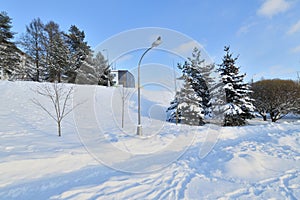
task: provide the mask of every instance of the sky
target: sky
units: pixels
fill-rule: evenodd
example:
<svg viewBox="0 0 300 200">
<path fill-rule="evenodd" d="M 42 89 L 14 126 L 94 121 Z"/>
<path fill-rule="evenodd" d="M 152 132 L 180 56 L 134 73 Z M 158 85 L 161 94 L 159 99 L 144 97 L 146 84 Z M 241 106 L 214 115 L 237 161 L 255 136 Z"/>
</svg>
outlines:
<svg viewBox="0 0 300 200">
<path fill-rule="evenodd" d="M 45 23 L 52 20 L 58 23 L 62 31 L 67 31 L 71 25 L 75 25 L 85 32 L 87 42 L 93 48 L 115 36 L 130 30 L 148 27 L 155 27 L 174 31 L 194 40 L 200 44 L 216 64 L 220 64 L 224 53 L 224 45 L 230 45 L 233 56 L 239 56 L 237 62 L 241 72 L 247 74 L 246 80 L 259 80 L 263 78 L 270 78 L 297 79 L 297 72 L 300 73 L 300 0 L 251 0 L 247 1 L 241 0 L 163 0 L 139 1 L 129 0 L 125 1 L 117 0 L 50 0 L 0 0 L 0 10 L 7 12 L 12 19 L 13 31 L 17 33 L 15 37 L 16 41 L 25 31 L 26 26 L 35 18 L 39 17 Z M 108 57 L 112 57 L 114 51 L 107 47 L 107 51 L 102 53 Z M 168 62 L 166 58 L 163 63 L 174 63 L 174 58 L 168 57 Z M 118 65 L 130 65 L 125 62 L 118 62 L 116 68 L 123 68 Z M 187 47 L 193 48 L 193 42 L 189 42 Z M 168 38 L 162 38 L 165 46 Z M 150 44 L 150 40 L 144 40 Z M 137 63 L 137 59 L 131 62 Z M 139 55 L 132 54 L 136 57 Z M 159 54 L 158 50 L 155 54 Z M 149 59 L 151 55 L 146 58 Z"/>
</svg>

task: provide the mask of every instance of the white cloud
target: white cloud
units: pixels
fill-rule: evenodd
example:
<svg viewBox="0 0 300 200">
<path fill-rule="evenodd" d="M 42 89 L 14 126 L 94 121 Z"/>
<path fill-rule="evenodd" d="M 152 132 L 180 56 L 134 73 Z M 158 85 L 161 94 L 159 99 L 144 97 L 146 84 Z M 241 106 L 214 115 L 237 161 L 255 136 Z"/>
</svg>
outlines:
<svg viewBox="0 0 300 200">
<path fill-rule="evenodd" d="M 184 43 L 173 49 L 173 51 L 180 55 L 186 55 L 190 56 L 194 48 L 196 47 L 201 50 L 202 48 L 203 50 L 203 46 L 197 42 L 193 40 L 185 43 Z"/>
<path fill-rule="evenodd" d="M 300 31 L 300 20 L 292 26 L 288 31 L 287 33 L 291 35 L 292 34 L 296 33 L 296 32 Z"/>
<path fill-rule="evenodd" d="M 297 46 L 291 49 L 291 52 L 295 53 L 299 53 L 300 51 L 300 45 Z"/>
<path fill-rule="evenodd" d="M 258 23 L 255 22 L 241 26 L 237 32 L 237 35 L 239 35 L 248 33 L 251 28 L 257 24 Z"/>
<path fill-rule="evenodd" d="M 257 13 L 259 15 L 265 16 L 270 18 L 277 14 L 282 13 L 286 11 L 291 7 L 291 3 L 285 0 L 265 0 L 265 1 L 258 10 Z"/>
</svg>

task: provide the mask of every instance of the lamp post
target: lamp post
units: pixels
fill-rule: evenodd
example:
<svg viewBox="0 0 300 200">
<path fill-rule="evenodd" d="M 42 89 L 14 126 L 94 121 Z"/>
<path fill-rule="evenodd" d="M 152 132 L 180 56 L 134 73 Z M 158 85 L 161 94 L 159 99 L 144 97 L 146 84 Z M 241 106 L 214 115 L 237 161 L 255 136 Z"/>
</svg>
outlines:
<svg viewBox="0 0 300 200">
<path fill-rule="evenodd" d="M 137 131 L 137 135 L 142 135 L 142 131 L 141 118 L 141 103 L 140 86 L 141 88 L 140 81 L 140 68 L 141 62 L 146 53 L 152 49 L 152 48 L 156 47 L 161 44 L 161 37 L 159 36 L 156 41 L 153 42 L 151 46 L 151 47 L 148 48 L 142 55 L 138 63 L 138 120 Z"/>
</svg>

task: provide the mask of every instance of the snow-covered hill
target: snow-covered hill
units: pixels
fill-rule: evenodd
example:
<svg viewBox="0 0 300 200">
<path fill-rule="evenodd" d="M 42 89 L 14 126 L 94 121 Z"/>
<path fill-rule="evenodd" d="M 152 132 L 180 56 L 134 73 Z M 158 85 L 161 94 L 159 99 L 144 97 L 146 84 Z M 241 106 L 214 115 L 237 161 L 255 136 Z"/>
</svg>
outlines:
<svg viewBox="0 0 300 200">
<path fill-rule="evenodd" d="M 30 100 L 34 97 L 39 98 L 33 90 L 40 83 L 0 81 L 0 199 L 137 199 L 300 199 L 300 119 L 271 123 L 254 120 L 246 127 L 219 127 L 212 125 L 206 125 L 202 127 L 190 127 L 166 123 L 162 120 L 165 116 L 164 110 L 173 95 L 166 91 L 142 91 L 142 120 L 144 132 L 144 137 L 135 137 L 136 121 L 136 93 L 132 90 L 125 107 L 125 127 L 121 128 L 121 89 L 91 86 L 76 86 L 74 103 L 81 102 L 77 109 L 63 121 L 63 130 L 62 137 L 57 136 L 55 122 L 51 119 Z M 48 106 L 46 99 L 40 98 L 41 102 Z"/>
</svg>

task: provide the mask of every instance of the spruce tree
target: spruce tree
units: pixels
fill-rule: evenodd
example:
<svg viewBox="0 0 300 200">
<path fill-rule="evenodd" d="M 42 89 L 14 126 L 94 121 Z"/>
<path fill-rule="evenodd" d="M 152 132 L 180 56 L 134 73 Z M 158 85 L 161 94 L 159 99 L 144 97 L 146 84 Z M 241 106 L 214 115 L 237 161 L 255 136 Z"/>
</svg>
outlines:
<svg viewBox="0 0 300 200">
<path fill-rule="evenodd" d="M 167 120 L 167 121 L 171 122 L 175 122 L 176 124 L 181 123 L 181 117 L 182 117 L 181 113 L 178 109 L 179 102 L 179 98 L 180 92 L 176 92 L 174 100 L 173 99 L 170 103 L 170 105 L 167 109 L 166 112 L 168 113 Z"/>
<path fill-rule="evenodd" d="M 193 125 L 199 126 L 204 124 L 203 118 L 204 116 L 203 112 L 203 108 L 199 106 L 199 101 L 200 103 L 201 99 L 194 90 L 192 86 L 192 79 L 188 77 L 185 77 L 185 81 L 183 86 L 179 93 L 178 98 L 178 103 L 177 107 L 178 111 L 176 112 L 180 113 L 180 122 L 184 124 Z"/>
<path fill-rule="evenodd" d="M 212 75 L 215 70 L 215 64 L 207 64 L 204 59 L 201 59 L 201 54 L 200 49 L 194 48 L 192 55 L 192 57 L 187 60 L 183 65 L 178 64 L 178 68 L 181 70 L 183 75 L 180 79 L 188 80 L 195 94 L 199 99 L 198 105 L 202 112 L 203 118 L 208 119 L 213 116 L 212 111 L 211 96 L 210 92 L 212 88 L 215 84 L 213 75 Z M 178 111 L 177 107 L 178 103 L 178 93 L 177 93 L 174 100 L 171 102 L 171 106 L 168 108 L 167 112 L 169 112 L 169 116 L 168 121 L 175 121 L 175 112 L 178 118 Z"/>
<path fill-rule="evenodd" d="M 243 80 L 246 74 L 239 75 L 239 67 L 236 67 L 236 61 L 239 57 L 233 58 L 233 57 L 229 47 L 224 47 L 225 54 L 223 58 L 223 62 L 219 66 L 218 72 L 219 70 L 223 83 L 223 88 L 225 92 L 225 97 L 224 118 L 224 126 L 240 126 L 246 124 L 246 119 L 250 119 L 254 117 L 253 115 L 254 107 L 252 103 L 254 101 L 250 97 L 251 90 L 249 84 L 243 82 Z"/>
<path fill-rule="evenodd" d="M 168 114 L 168 121 L 173 122 L 191 125 L 197 125 L 195 126 L 204 125 L 204 111 L 202 107 L 200 106 L 199 102 L 201 102 L 201 98 L 198 95 L 194 90 L 192 86 L 192 80 L 190 77 L 184 76 L 182 78 L 184 82 L 183 86 L 179 92 L 177 92 L 173 101 L 171 101 L 170 106 L 167 110 Z"/>
<path fill-rule="evenodd" d="M 191 78 L 191 83 L 192 87 L 199 97 L 200 97 L 201 101 L 199 102 L 199 106 L 203 108 L 203 114 L 207 116 L 211 115 L 210 112 L 210 94 L 209 89 L 210 91 L 210 86 L 213 82 L 213 77 L 212 79 L 211 75 L 214 70 L 214 65 L 212 64 L 207 64 L 204 59 L 201 59 L 201 52 L 198 48 L 194 48 L 191 58 L 188 58 L 188 61 L 185 62 L 184 65 L 178 65 L 178 68 L 182 70 L 183 75 Z"/>
</svg>

